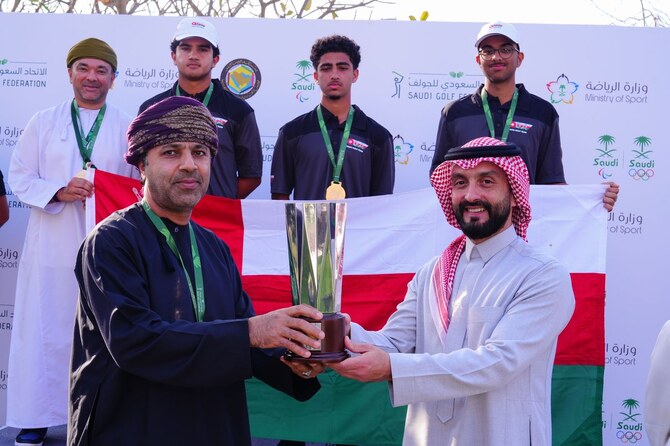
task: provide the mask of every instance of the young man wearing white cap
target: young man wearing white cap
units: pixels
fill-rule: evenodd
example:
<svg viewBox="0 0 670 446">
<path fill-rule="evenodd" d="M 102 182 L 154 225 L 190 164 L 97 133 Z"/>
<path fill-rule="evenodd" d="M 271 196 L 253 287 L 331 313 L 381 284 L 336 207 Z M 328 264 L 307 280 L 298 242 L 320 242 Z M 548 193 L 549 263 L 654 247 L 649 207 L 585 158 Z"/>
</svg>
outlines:
<svg viewBox="0 0 670 446">
<path fill-rule="evenodd" d="M 477 137 L 488 136 L 516 144 L 522 151 L 521 155 L 528 168 L 531 184 L 566 184 L 563 168 L 558 113 L 549 102 L 528 92 L 522 83 L 516 84 L 515 72 L 523 63 L 524 55 L 521 51 L 519 33 L 513 24 L 494 22 L 481 26 L 475 45 L 478 53 L 475 59 L 485 77 L 485 82 L 473 94 L 449 103 L 442 111 L 436 139 L 436 147 L 431 166 L 430 173 L 444 161 L 444 156 L 450 148 L 459 146 Z M 603 199 L 604 207 L 611 211 L 618 195 L 618 185 L 611 183 Z"/>
<path fill-rule="evenodd" d="M 150 106 L 170 96 L 187 96 L 197 99 L 207 107 L 215 120 L 217 127 L 219 142 L 218 154 L 213 161 L 212 174 L 208 194 L 230 198 L 245 198 L 260 185 L 262 172 L 262 150 L 260 136 L 253 109 L 243 100 L 225 90 L 218 79 L 212 79 L 212 71 L 219 61 L 219 51 L 217 32 L 213 24 L 200 18 L 184 18 L 179 22 L 171 43 L 171 57 L 178 70 L 178 79 L 172 88 L 149 99 L 140 106 L 139 112 L 144 111 Z"/>
</svg>

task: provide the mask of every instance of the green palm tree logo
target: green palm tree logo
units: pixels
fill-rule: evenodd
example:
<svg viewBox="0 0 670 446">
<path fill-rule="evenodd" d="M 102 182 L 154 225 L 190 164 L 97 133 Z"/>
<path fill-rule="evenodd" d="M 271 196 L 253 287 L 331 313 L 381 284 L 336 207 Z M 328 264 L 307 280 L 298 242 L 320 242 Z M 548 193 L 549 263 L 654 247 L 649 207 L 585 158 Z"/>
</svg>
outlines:
<svg viewBox="0 0 670 446">
<path fill-rule="evenodd" d="M 639 402 L 634 399 L 627 399 L 622 401 L 622 406 L 627 409 L 628 409 L 628 413 L 622 412 L 619 413 L 625 417 L 624 421 L 630 420 L 635 421 L 637 420 L 634 418 L 641 414 L 637 413 L 633 414 L 631 410 L 639 408 Z"/>
<path fill-rule="evenodd" d="M 616 149 L 609 149 L 609 145 L 615 142 L 615 136 L 604 134 L 606 135 L 602 135 L 598 138 L 598 142 L 606 147 L 603 149 L 596 149 L 600 152 L 600 156 L 613 158 L 612 153 L 616 151 Z"/>
<path fill-rule="evenodd" d="M 636 159 L 642 158 L 649 159 L 648 155 L 654 152 L 652 150 L 644 151 L 645 147 L 651 144 L 651 138 L 644 136 L 639 136 L 636 138 L 634 138 L 634 143 L 641 148 L 638 150 L 633 150 L 634 153 L 638 155 L 634 158 Z"/>
<path fill-rule="evenodd" d="M 313 66 L 309 60 L 301 60 L 297 62 L 296 67 L 301 70 L 302 74 L 298 73 L 294 73 L 298 78 L 299 83 L 300 82 L 304 81 L 306 82 L 310 82 L 309 78 L 308 80 L 309 75 L 305 72 Z"/>
</svg>

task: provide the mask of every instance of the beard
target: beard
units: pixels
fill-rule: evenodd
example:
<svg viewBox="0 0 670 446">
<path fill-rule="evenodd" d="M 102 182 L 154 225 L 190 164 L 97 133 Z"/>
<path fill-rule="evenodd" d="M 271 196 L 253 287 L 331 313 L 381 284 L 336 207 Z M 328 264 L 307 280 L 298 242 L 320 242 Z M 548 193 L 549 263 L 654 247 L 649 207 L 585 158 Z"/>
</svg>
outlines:
<svg viewBox="0 0 670 446">
<path fill-rule="evenodd" d="M 488 202 L 479 200 L 474 202 L 470 202 L 464 201 L 457 205 L 453 204 L 453 209 L 456 219 L 460 226 L 463 233 L 472 240 L 478 240 L 487 238 L 497 233 L 505 224 L 511 212 L 511 200 L 509 192 L 504 199 L 494 205 Z M 468 222 L 464 221 L 463 214 L 467 206 L 472 206 L 483 207 L 488 214 L 488 219 L 483 223 L 479 221 L 479 218 L 472 219 Z"/>
</svg>

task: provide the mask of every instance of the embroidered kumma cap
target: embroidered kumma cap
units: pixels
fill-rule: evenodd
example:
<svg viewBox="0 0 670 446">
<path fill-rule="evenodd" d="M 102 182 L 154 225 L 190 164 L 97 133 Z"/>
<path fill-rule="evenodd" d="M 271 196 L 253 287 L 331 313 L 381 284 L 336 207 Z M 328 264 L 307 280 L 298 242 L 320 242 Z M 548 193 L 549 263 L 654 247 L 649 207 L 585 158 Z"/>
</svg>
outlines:
<svg viewBox="0 0 670 446">
<path fill-rule="evenodd" d="M 520 155 L 520 149 L 513 144 L 509 144 L 490 137 L 482 137 L 471 141 L 462 146 L 448 150 L 445 161 L 436 168 L 430 178 L 431 184 L 435 190 L 443 211 L 450 225 L 461 229 L 453 210 L 452 199 L 452 178 L 453 166 L 456 165 L 463 169 L 473 169 L 482 162 L 490 162 L 501 168 L 506 174 L 516 205 L 512 210 L 512 221 L 516 232 L 521 238 L 526 239 L 527 228 L 531 220 L 531 210 L 529 200 L 530 185 L 527 167 Z"/>
<path fill-rule="evenodd" d="M 142 157 L 150 150 L 155 147 L 178 142 L 193 142 L 202 144 L 210 149 L 212 159 L 216 154 L 218 147 L 218 139 L 216 126 L 208 109 L 200 102 L 191 98 L 179 96 L 171 96 L 153 105 L 136 117 L 130 125 L 127 132 L 128 144 L 128 150 L 125 156 L 126 162 L 136 166 Z"/>
<path fill-rule="evenodd" d="M 116 72 L 118 64 L 116 54 L 112 48 L 105 42 L 96 38 L 87 38 L 77 43 L 69 49 L 66 59 L 66 65 L 69 69 L 76 60 L 83 58 L 94 58 L 102 60 L 110 64 L 113 72 Z"/>
</svg>

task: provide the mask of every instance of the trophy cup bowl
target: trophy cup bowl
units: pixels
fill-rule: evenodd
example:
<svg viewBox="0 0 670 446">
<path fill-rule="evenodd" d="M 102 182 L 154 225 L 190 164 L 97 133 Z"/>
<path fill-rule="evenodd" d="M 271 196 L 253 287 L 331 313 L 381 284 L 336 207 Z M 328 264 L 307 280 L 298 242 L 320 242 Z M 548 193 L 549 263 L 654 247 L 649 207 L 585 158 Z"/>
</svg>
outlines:
<svg viewBox="0 0 670 446">
<path fill-rule="evenodd" d="M 345 317 L 339 312 L 341 308 L 342 274 L 346 212 L 346 202 L 315 201 L 313 202 L 294 202 L 285 204 L 292 300 L 294 305 L 306 304 L 316 308 L 324 315 L 321 321 L 306 319 L 320 328 L 325 334 L 320 349 L 304 346 L 312 352 L 310 358 L 304 358 L 289 351 L 285 356 L 286 360 L 310 362 L 339 362 L 350 356 L 344 348 L 345 326 Z"/>
</svg>

